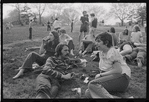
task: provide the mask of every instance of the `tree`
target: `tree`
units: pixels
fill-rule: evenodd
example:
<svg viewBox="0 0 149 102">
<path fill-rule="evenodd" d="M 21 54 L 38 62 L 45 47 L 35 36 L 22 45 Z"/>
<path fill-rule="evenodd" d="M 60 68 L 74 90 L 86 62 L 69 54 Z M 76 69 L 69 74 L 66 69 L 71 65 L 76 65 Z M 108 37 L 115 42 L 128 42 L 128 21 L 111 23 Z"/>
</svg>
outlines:
<svg viewBox="0 0 149 102">
<path fill-rule="evenodd" d="M 19 23 L 23 26 L 22 22 L 21 21 L 21 16 L 22 4 L 20 3 L 18 3 L 11 6 L 15 7 L 18 13 L 18 19 Z"/>
<path fill-rule="evenodd" d="M 39 24 L 43 24 L 42 23 L 41 19 L 46 7 L 46 4 L 44 3 L 36 3 L 38 4 L 34 4 L 34 6 L 36 9 L 38 13 L 39 19 Z"/>
<path fill-rule="evenodd" d="M 74 23 L 78 21 L 78 16 L 79 14 L 75 9 L 71 8 L 68 7 L 68 8 L 63 9 L 61 16 L 62 20 L 63 18 L 63 23 L 67 23 L 69 25 L 73 19 L 74 21 Z"/>
<path fill-rule="evenodd" d="M 142 6 L 144 7 L 140 7 L 137 11 L 138 16 L 137 16 L 140 21 L 141 21 L 141 25 L 143 26 L 144 25 L 144 21 L 146 21 L 146 6 Z"/>
<path fill-rule="evenodd" d="M 131 19 L 135 16 L 136 12 L 138 7 L 140 7 L 141 3 L 112 3 L 111 5 L 111 9 L 109 13 L 111 17 L 113 14 L 114 16 L 114 17 L 119 19 L 121 21 L 121 25 L 123 26 L 124 20 Z"/>
</svg>

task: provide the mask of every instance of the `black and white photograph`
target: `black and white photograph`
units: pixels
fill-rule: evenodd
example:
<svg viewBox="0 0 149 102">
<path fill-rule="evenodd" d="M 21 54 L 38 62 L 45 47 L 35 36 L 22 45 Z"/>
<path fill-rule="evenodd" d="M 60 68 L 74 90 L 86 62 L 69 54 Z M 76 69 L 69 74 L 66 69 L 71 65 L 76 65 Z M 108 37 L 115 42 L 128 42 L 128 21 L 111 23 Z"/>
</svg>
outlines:
<svg viewBox="0 0 149 102">
<path fill-rule="evenodd" d="M 2 74 L 3 74 L 2 85 L 2 99 L 98 99 L 141 99 L 147 97 L 146 93 L 146 62 L 146 52 L 147 54 L 146 48 L 147 44 L 146 40 L 147 36 L 147 22 L 146 13 L 147 4 L 144 2 L 119 2 L 114 3 L 110 2 L 83 3 L 79 2 L 74 3 L 68 2 L 70 3 L 2 3 L 2 25 L 3 45 L 3 57 L 2 61 L 3 65 Z"/>
</svg>

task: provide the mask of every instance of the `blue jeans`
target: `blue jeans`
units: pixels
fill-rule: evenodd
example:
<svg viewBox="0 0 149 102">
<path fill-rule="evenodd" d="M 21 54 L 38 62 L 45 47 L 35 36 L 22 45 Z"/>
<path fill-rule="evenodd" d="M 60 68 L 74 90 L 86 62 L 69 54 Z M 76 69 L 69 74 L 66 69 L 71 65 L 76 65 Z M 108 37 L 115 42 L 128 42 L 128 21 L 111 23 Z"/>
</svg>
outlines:
<svg viewBox="0 0 149 102">
<path fill-rule="evenodd" d="M 104 76 L 93 80 L 89 82 L 88 87 L 89 96 L 86 97 L 89 97 L 90 95 L 90 98 L 113 98 L 113 96 L 108 92 L 125 92 L 129 84 L 130 78 L 125 74 L 111 74 L 113 75 Z"/>
</svg>

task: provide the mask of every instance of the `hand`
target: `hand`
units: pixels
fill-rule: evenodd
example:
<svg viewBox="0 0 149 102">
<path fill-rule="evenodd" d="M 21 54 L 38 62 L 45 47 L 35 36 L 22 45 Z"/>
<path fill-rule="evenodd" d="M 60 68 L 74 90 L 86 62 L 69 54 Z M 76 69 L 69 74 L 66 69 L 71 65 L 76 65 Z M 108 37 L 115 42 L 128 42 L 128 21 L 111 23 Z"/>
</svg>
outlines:
<svg viewBox="0 0 149 102">
<path fill-rule="evenodd" d="M 70 73 L 69 73 L 65 75 L 62 75 L 62 78 L 65 79 L 71 79 L 72 78 L 72 74 Z"/>
<path fill-rule="evenodd" d="M 95 77 L 95 79 L 101 77 L 101 74 L 97 74 Z"/>
</svg>

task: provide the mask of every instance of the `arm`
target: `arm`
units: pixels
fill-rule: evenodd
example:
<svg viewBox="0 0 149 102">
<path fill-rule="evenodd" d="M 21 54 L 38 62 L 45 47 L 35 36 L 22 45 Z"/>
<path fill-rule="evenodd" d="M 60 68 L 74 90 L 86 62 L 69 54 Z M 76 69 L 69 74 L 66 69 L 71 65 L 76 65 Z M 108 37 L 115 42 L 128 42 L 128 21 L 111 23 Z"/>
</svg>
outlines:
<svg viewBox="0 0 149 102">
<path fill-rule="evenodd" d="M 70 79 L 71 77 L 71 73 L 69 73 L 65 75 L 64 76 L 61 72 L 54 70 L 57 66 L 57 62 L 56 64 L 54 60 L 53 62 L 54 58 L 53 60 L 50 56 L 47 60 L 43 70 L 42 73 L 43 74 L 51 76 L 54 78 L 61 79 L 61 78 L 66 79 Z"/>
<path fill-rule="evenodd" d="M 100 74 L 101 76 L 105 76 L 110 75 L 116 73 L 122 73 L 122 69 L 119 62 L 114 62 L 113 67 L 113 69 L 109 71 L 101 73 Z"/>
<path fill-rule="evenodd" d="M 39 51 L 39 53 L 40 55 L 44 53 L 45 51 L 44 47 L 44 43 L 43 40 Z"/>
<path fill-rule="evenodd" d="M 73 40 L 72 37 L 70 37 L 67 33 L 66 35 L 66 39 L 69 40 Z"/>
</svg>

